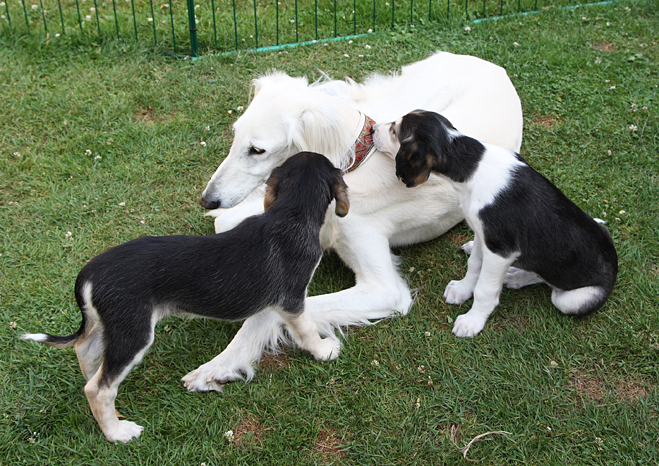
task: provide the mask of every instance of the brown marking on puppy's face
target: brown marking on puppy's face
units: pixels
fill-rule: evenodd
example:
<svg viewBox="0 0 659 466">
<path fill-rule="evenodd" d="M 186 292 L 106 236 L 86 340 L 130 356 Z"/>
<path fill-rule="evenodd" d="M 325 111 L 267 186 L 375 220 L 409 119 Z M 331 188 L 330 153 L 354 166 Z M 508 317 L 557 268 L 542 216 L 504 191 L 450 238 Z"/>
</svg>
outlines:
<svg viewBox="0 0 659 466">
<path fill-rule="evenodd" d="M 415 111 L 401 118 L 399 125 L 399 136 L 401 140 L 400 146 L 396 155 L 396 176 L 409 188 L 414 187 L 427 181 L 432 171 L 432 168 L 435 162 L 435 157 L 425 148 L 423 143 L 418 140 L 414 132 L 416 125 L 414 120 L 419 116 Z"/>
<path fill-rule="evenodd" d="M 267 211 L 270 207 L 277 199 L 278 195 L 279 177 L 279 170 L 275 169 L 272 173 L 268 179 L 266 183 L 266 191 L 264 199 L 264 211 Z"/>
</svg>

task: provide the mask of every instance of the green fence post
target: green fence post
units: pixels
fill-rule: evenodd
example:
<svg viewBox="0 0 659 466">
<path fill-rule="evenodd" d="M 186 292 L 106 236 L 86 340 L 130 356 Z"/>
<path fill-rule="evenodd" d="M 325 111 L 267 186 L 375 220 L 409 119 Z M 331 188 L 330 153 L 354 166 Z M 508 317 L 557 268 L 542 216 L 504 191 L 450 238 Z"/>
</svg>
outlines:
<svg viewBox="0 0 659 466">
<path fill-rule="evenodd" d="M 256 0 L 253 1 L 254 12 L 254 16 L 255 36 L 255 41 L 256 47 L 258 50 L 258 31 L 257 12 L 257 7 Z"/>
<path fill-rule="evenodd" d="M 152 17 L 151 17 L 153 29 L 154 39 L 154 46 L 157 46 L 157 41 L 156 30 L 155 26 L 156 20 L 154 13 L 153 6 L 153 0 L 150 0 L 150 6 Z"/>
<path fill-rule="evenodd" d="M 212 17 L 213 17 L 214 40 L 214 42 L 216 51 L 218 48 L 217 41 L 217 37 L 216 22 L 215 9 L 214 0 L 211 0 L 211 2 L 213 13 Z"/>
<path fill-rule="evenodd" d="M 99 18 L 97 2 L 97 0 L 94 0 L 94 8 L 97 24 L 97 26 L 99 38 L 100 40 L 101 34 L 100 23 Z"/>
<path fill-rule="evenodd" d="M 119 31 L 117 15 L 116 8 L 116 4 L 115 0 L 112 0 L 113 5 L 113 9 L 115 22 L 115 26 L 117 34 L 117 39 L 120 40 L 120 35 Z M 78 2 L 78 0 L 75 1 Z"/>
<path fill-rule="evenodd" d="M 25 18 L 26 26 L 26 27 L 29 34 L 29 25 L 27 12 L 25 4 L 25 0 L 22 0 L 23 9 Z"/>
<path fill-rule="evenodd" d="M 187 4 L 189 24 L 190 35 L 191 51 L 191 56 L 196 57 L 198 52 L 197 35 L 196 23 L 195 21 L 194 0 L 187 0 Z"/>
<path fill-rule="evenodd" d="M 44 24 L 44 28 L 46 35 L 48 35 L 48 31 L 46 22 L 45 13 L 43 6 L 43 0 L 40 0 L 40 6 L 42 14 L 42 16 Z"/>
<path fill-rule="evenodd" d="M 170 15 L 170 19 L 172 34 L 173 43 L 174 51 L 175 55 L 177 52 L 177 48 L 176 44 L 175 33 L 173 17 L 173 6 L 171 2 L 173 0 L 170 0 L 169 7 Z"/>
<path fill-rule="evenodd" d="M 296 43 L 300 42 L 299 41 L 299 30 L 298 23 L 298 0 L 295 0 L 295 25 Z"/>
<path fill-rule="evenodd" d="M 138 33 L 135 14 L 134 0 L 131 0 L 132 11 L 134 26 L 134 30 L 135 34 L 136 42 L 138 41 Z"/>
<path fill-rule="evenodd" d="M 7 18 L 10 29 L 13 31 L 13 26 L 12 28 L 11 20 L 8 7 L 8 1 L 5 1 L 5 5 L 6 13 Z M 60 7 L 60 11 L 61 13 L 61 9 Z"/>
<path fill-rule="evenodd" d="M 238 39 L 237 24 L 236 9 L 236 5 L 235 0 L 232 0 L 233 10 L 234 29 L 235 45 L 235 49 L 238 50 Z"/>
</svg>

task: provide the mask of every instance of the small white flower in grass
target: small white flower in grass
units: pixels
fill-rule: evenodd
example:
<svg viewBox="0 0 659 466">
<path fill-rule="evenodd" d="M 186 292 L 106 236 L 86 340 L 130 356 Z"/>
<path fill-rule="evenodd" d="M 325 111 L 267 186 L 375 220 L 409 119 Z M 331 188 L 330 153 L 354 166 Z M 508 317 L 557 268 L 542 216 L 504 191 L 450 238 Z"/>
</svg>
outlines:
<svg viewBox="0 0 659 466">
<path fill-rule="evenodd" d="M 350 40 L 349 39 L 348 44 L 352 44 L 353 42 L 354 41 Z"/>
<path fill-rule="evenodd" d="M 622 215 L 626 213 L 626 211 L 624 210 L 620 210 L 619 213 L 620 214 Z"/>
<path fill-rule="evenodd" d="M 643 106 L 642 109 L 644 111 L 648 111 L 648 107 L 647 106 Z"/>
<path fill-rule="evenodd" d="M 601 64 L 601 60 L 598 56 L 595 61 L 595 64 Z"/>
<path fill-rule="evenodd" d="M 386 6 L 390 6 L 390 3 L 388 2 L 385 3 Z"/>
<path fill-rule="evenodd" d="M 195 19 L 195 24 L 197 24 L 201 21 L 199 19 Z"/>
<path fill-rule="evenodd" d="M 19 152 L 15 152 L 12 154 L 16 157 L 21 157 L 21 154 Z"/>
<path fill-rule="evenodd" d="M 610 26 L 610 22 L 608 22 L 607 21 L 606 26 Z"/>
<path fill-rule="evenodd" d="M 365 56 L 363 54 L 359 54 L 358 56 L 359 58 L 363 58 Z"/>
<path fill-rule="evenodd" d="M 632 124 L 629 127 L 630 131 L 635 132 L 636 132 L 638 128 L 637 127 L 636 125 Z"/>
<path fill-rule="evenodd" d="M 516 48 L 517 47 L 520 45 L 518 42 L 514 42 L 513 44 Z"/>
<path fill-rule="evenodd" d="M 625 7 L 626 12 L 627 11 L 631 11 L 631 8 L 627 7 Z"/>
<path fill-rule="evenodd" d="M 121 206 L 125 206 L 126 204 L 126 202 L 121 202 L 117 205 Z"/>
<path fill-rule="evenodd" d="M 377 366 L 375 367 L 379 366 L 379 361 L 375 360 L 373 360 L 371 364 L 374 366 Z"/>
<path fill-rule="evenodd" d="M 5 2 L 0 2 L 0 7 L 4 7 L 5 6 Z"/>
<path fill-rule="evenodd" d="M 418 410 L 421 406 L 421 402 L 420 398 L 417 398 L 415 406 Z"/>
<path fill-rule="evenodd" d="M 373 31 L 374 30 L 369 28 L 367 31 L 367 33 L 372 33 Z"/>
<path fill-rule="evenodd" d="M 463 29 L 467 32 L 470 32 L 471 30 L 472 29 L 468 26 Z"/>
<path fill-rule="evenodd" d="M 232 110 L 228 110 L 228 114 L 232 114 L 234 112 Z"/>
<path fill-rule="evenodd" d="M 549 434 L 553 433 L 552 432 L 552 428 L 550 426 L 546 426 L 546 429 Z"/>
<path fill-rule="evenodd" d="M 56 38 L 60 37 L 60 33 L 56 33 L 55 36 Z"/>
<path fill-rule="evenodd" d="M 606 82 L 604 83 L 608 83 L 611 81 L 608 79 L 604 81 Z"/>
<path fill-rule="evenodd" d="M 615 90 L 616 88 L 616 87 L 614 84 L 612 87 L 611 85 L 609 89 L 611 90 Z"/>
<path fill-rule="evenodd" d="M 295 19 L 290 19 L 290 23 L 292 24 L 295 23 Z"/>
<path fill-rule="evenodd" d="M 323 43 L 323 46 L 326 46 L 324 47 L 328 46 L 328 43 Z"/>
<path fill-rule="evenodd" d="M 16 322 L 10 322 L 10 328 L 14 330 L 17 329 L 17 325 Z"/>
<path fill-rule="evenodd" d="M 371 46 L 367 44 L 365 45 L 365 49 L 371 49 Z"/>
<path fill-rule="evenodd" d="M 242 106 L 238 106 L 236 109 L 237 111 L 241 111 L 241 113 L 244 109 L 244 107 Z"/>
<path fill-rule="evenodd" d="M 611 156 L 612 155 L 612 151 L 610 150 L 608 150 L 607 153 L 608 156 Z"/>
<path fill-rule="evenodd" d="M 344 54 L 343 56 L 347 58 L 349 58 L 349 54 Z"/>
<path fill-rule="evenodd" d="M 225 431 L 224 436 L 229 442 L 233 442 L 234 438 L 234 432 L 231 430 L 230 430 L 226 432 Z"/>
<path fill-rule="evenodd" d="M 425 334 L 425 336 L 429 337 L 431 334 L 429 331 L 426 331 Z"/>
<path fill-rule="evenodd" d="M 553 367 L 557 367 L 559 365 L 558 362 L 552 360 L 551 362 L 550 360 L 550 365 Z"/>
<path fill-rule="evenodd" d="M 634 113 L 635 112 L 637 111 L 637 107 L 635 103 L 632 103 L 631 105 L 631 109 Z"/>
<path fill-rule="evenodd" d="M 92 12 L 96 11 L 95 10 L 95 7 L 91 7 L 89 10 Z"/>
<path fill-rule="evenodd" d="M 7 17 L 4 15 L 0 15 L 1 20 L 2 19 L 5 19 Z"/>
<path fill-rule="evenodd" d="M 153 22 L 153 18 L 152 17 L 148 17 L 150 18 L 147 18 L 148 23 L 149 22 Z"/>
<path fill-rule="evenodd" d="M 100 155 L 96 155 L 98 156 L 95 156 L 95 160 L 100 160 L 102 157 Z"/>
<path fill-rule="evenodd" d="M 582 16 L 582 20 L 586 21 L 587 19 L 588 18 L 584 16 L 583 18 Z"/>
<path fill-rule="evenodd" d="M 196 4 L 194 8 L 196 9 L 200 7 L 200 5 Z"/>
<path fill-rule="evenodd" d="M 205 141 L 201 141 L 200 144 L 202 147 L 206 147 L 206 143 Z"/>
<path fill-rule="evenodd" d="M 30 7 L 34 10 L 36 10 L 38 7 L 38 5 L 34 5 L 34 4 Z"/>
<path fill-rule="evenodd" d="M 141 224 L 145 224 L 145 221 L 143 220 L 140 221 Z"/>
</svg>

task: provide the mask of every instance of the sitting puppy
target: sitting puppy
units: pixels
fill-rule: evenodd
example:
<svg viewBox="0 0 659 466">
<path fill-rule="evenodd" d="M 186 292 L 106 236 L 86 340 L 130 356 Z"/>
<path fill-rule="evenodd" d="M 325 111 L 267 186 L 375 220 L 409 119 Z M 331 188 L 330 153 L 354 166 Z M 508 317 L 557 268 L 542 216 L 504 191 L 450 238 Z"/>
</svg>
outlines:
<svg viewBox="0 0 659 466">
<path fill-rule="evenodd" d="M 264 214 L 247 218 L 231 231 L 209 236 L 143 237 L 112 248 L 95 257 L 82 268 L 75 285 L 75 296 L 82 313 L 82 322 L 78 332 L 65 337 L 42 334 L 28 334 L 23 337 L 57 347 L 67 347 L 74 344 L 83 374 L 88 381 L 84 388 L 93 414 L 108 440 L 125 442 L 140 436 L 143 428 L 132 422 L 118 419 L 114 404 L 119 384 L 142 358 L 153 342 L 155 325 L 161 318 L 177 313 L 230 321 L 243 320 L 266 308 L 275 309 L 289 326 L 295 342 L 317 359 L 328 360 L 337 358 L 340 348 L 339 342 L 330 338 L 320 339 L 315 322 L 303 311 L 307 288 L 322 255 L 319 233 L 330 203 L 336 198 L 336 215 L 345 216 L 349 208 L 346 185 L 339 170 L 320 154 L 304 152 L 289 159 L 273 172 L 267 182 Z"/>
<path fill-rule="evenodd" d="M 374 140 L 377 149 L 396 157 L 396 175 L 410 188 L 426 181 L 432 172 L 448 178 L 457 191 L 465 218 L 475 235 L 467 272 L 462 280 L 449 282 L 444 294 L 447 304 L 461 304 L 473 295 L 474 301 L 471 309 L 456 319 L 453 332 L 458 337 L 472 337 L 480 332 L 499 301 L 500 292 L 510 266 L 514 265 L 514 280 L 519 286 L 545 281 L 552 289 L 552 303 L 564 314 L 584 316 L 602 307 L 615 284 L 618 268 L 616 251 L 609 231 L 580 209 L 550 182 L 529 166 L 519 154 L 504 148 L 480 142 L 457 131 L 447 119 L 437 113 L 417 110 L 390 124 L 375 125 Z"/>
</svg>

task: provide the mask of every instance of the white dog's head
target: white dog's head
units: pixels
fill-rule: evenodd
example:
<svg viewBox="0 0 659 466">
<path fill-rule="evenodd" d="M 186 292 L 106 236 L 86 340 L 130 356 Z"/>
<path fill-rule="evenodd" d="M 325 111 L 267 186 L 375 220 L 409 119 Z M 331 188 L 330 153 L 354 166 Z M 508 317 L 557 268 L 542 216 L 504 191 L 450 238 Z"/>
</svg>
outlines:
<svg viewBox="0 0 659 466">
<path fill-rule="evenodd" d="M 275 73 L 254 80 L 254 99 L 244 113 L 233 125 L 234 139 L 229 153 L 212 177 L 202 195 L 200 203 L 205 208 L 209 209 L 233 207 L 242 201 L 255 189 L 265 182 L 273 170 L 291 156 L 300 151 L 320 152 L 338 166 L 353 142 L 351 138 L 353 130 L 346 122 L 339 107 L 346 106 L 336 99 L 308 84 L 306 78 L 294 78 L 282 73 Z"/>
</svg>

